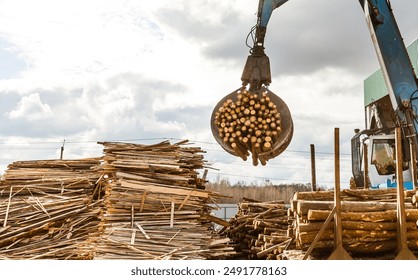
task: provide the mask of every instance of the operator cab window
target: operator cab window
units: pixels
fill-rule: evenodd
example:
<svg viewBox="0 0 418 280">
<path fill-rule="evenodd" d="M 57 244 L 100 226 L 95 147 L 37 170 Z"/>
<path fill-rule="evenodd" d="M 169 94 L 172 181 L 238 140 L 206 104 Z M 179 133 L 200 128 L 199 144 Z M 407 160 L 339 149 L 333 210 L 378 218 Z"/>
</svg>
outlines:
<svg viewBox="0 0 418 280">
<path fill-rule="evenodd" d="M 377 171 L 379 175 L 390 175 L 395 174 L 396 170 L 396 160 L 395 139 L 374 139 L 372 149 L 372 155 L 371 163 L 375 166 Z M 407 170 L 409 167 L 409 162 L 403 162 L 403 171 Z"/>
<path fill-rule="evenodd" d="M 395 174 L 396 170 L 396 164 L 395 160 L 396 156 L 395 149 L 395 143 L 394 139 L 375 139 L 373 142 L 371 163 L 375 166 L 377 171 L 379 175 L 388 175 Z"/>
</svg>

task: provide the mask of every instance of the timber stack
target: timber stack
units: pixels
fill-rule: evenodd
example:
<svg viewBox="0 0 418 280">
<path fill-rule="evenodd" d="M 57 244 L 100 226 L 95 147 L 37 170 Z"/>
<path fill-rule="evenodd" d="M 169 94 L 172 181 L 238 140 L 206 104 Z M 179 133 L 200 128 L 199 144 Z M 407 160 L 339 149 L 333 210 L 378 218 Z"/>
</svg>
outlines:
<svg viewBox="0 0 418 280">
<path fill-rule="evenodd" d="M 98 234 L 99 215 L 101 199 L 96 183 L 99 178 L 99 174 L 96 170 L 100 163 L 100 158 L 88 158 L 76 160 L 54 160 L 22 161 L 11 163 L 0 181 L 0 259 L 87 259 L 91 258 L 87 243 L 89 238 L 97 238 Z"/>
<path fill-rule="evenodd" d="M 235 253 L 226 238 L 214 237 L 210 215 L 212 208 L 208 205 L 221 195 L 205 190 L 205 178 L 199 178 L 197 170 L 204 168 L 203 152 L 200 148 L 186 147 L 187 141 L 174 144 L 165 141 L 152 145 L 146 145 L 110 142 L 100 142 L 104 147 L 104 163 L 101 171 L 105 186 L 104 209 L 100 217 L 100 229 L 102 233 L 98 241 L 94 246 L 95 259 L 221 259 Z"/>
<path fill-rule="evenodd" d="M 268 259 L 280 259 L 280 256 L 288 245 L 291 239 L 287 237 L 288 221 L 287 211 L 285 207 L 284 201 L 261 202 L 250 199 L 243 198 L 243 201 L 238 204 L 238 213 L 230 221 L 230 226 L 226 229 L 225 233 L 236 245 L 236 251 L 242 254 L 242 258 L 263 260 Z"/>
<path fill-rule="evenodd" d="M 344 247 L 352 256 L 367 257 L 384 257 L 392 254 L 397 249 L 397 214 L 396 189 L 376 190 L 351 190 L 347 189 L 341 191 L 341 211 L 343 243 Z M 291 205 L 291 211 L 294 216 L 294 220 L 289 234 L 295 238 L 297 249 L 307 250 L 314 240 L 325 221 L 332 212 L 334 205 L 334 191 L 320 191 L 316 192 L 295 192 Z M 408 246 L 411 251 L 418 251 L 418 230 L 417 226 L 418 216 L 418 209 L 414 209 L 412 199 L 417 191 L 405 191 L 406 224 L 407 230 Z M 332 221 L 325 229 L 315 245 L 313 253 L 319 257 L 326 256 L 334 247 L 334 227 Z"/>
<path fill-rule="evenodd" d="M 253 164 L 256 166 L 260 162 L 263 166 L 270 159 L 269 152 L 273 150 L 274 145 L 281 131 L 281 115 L 276 106 L 269 97 L 267 92 L 254 94 L 244 89 L 238 93 L 236 102 L 231 99 L 225 101 L 215 114 L 214 122 L 218 130 L 218 134 L 220 138 L 228 146 L 240 157 L 246 162 L 251 153 Z"/>
</svg>

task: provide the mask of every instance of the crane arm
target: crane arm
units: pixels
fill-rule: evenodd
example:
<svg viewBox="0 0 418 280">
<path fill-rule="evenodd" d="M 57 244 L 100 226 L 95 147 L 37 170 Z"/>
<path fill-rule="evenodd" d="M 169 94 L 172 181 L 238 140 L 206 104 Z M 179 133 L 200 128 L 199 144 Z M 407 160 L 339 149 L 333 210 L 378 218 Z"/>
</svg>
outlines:
<svg viewBox="0 0 418 280">
<path fill-rule="evenodd" d="M 260 0 L 258 9 L 257 18 L 256 33 L 256 37 L 254 46 L 261 45 L 261 47 L 264 43 L 264 39 L 266 31 L 267 26 L 271 16 L 273 10 L 279 7 L 288 1 L 289 0 Z"/>
<path fill-rule="evenodd" d="M 264 41 L 267 25 L 270 19 L 273 10 L 279 7 L 289 0 L 260 0 L 259 3 L 257 15 L 257 22 L 255 28 L 255 34 L 254 45 L 251 47 L 250 54 L 247 59 L 241 78 L 244 87 L 249 83 L 249 90 L 254 91 L 258 90 L 264 85 L 268 86 L 271 82 L 270 62 L 264 51 Z"/>
<path fill-rule="evenodd" d="M 259 26 L 264 27 L 266 27 L 273 11 L 275 9 L 279 7 L 288 1 L 289 0 L 260 0 L 258 10 Z"/>
<path fill-rule="evenodd" d="M 411 62 L 395 19 L 389 0 L 358 0 L 363 9 L 371 36 L 372 41 L 385 79 L 393 109 L 396 113 L 398 120 L 398 125 L 403 126 L 404 135 L 408 138 L 414 138 L 418 155 L 418 145 L 417 141 L 418 125 L 417 115 L 418 107 L 418 82 Z M 289 0 L 260 0 L 259 2 L 255 41 L 253 47 L 250 52 L 242 77 L 243 84 L 250 84 L 250 89 L 258 89 L 263 84 L 268 85 L 271 81 L 270 66 L 268 58 L 264 52 L 264 39 L 268 22 L 274 9 L 279 7 Z"/>
<path fill-rule="evenodd" d="M 364 11 L 367 23 L 375 49 L 382 71 L 388 90 L 393 109 L 396 113 L 398 125 L 402 126 L 403 133 L 406 139 L 409 139 L 414 146 L 417 154 L 418 154 L 417 134 L 418 130 L 417 114 L 418 106 L 418 82 L 414 70 L 397 24 L 393 14 L 389 0 L 358 0 Z"/>
<path fill-rule="evenodd" d="M 400 32 L 392 12 L 389 0 L 359 0 L 365 13 L 366 19 L 377 55 L 389 92 L 394 109 L 404 110 L 417 105 L 418 100 L 413 100 L 413 95 L 418 93 L 417 79 L 410 60 Z"/>
</svg>

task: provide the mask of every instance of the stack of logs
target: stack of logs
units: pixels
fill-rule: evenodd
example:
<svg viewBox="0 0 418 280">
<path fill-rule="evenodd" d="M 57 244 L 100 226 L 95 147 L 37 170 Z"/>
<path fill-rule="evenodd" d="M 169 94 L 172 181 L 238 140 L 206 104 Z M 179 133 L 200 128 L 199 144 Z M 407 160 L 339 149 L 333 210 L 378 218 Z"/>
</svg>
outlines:
<svg viewBox="0 0 418 280">
<path fill-rule="evenodd" d="M 341 190 L 341 196 L 343 245 L 347 252 L 355 256 L 388 256 L 397 248 L 397 233 L 396 192 L 395 188 L 385 190 Z M 308 249 L 322 226 L 334 207 L 334 193 L 330 191 L 321 191 L 317 192 L 299 192 L 295 194 L 291 204 L 291 209 L 295 218 L 292 228 L 297 248 L 303 250 Z M 417 226 L 418 210 L 413 208 L 412 198 L 416 191 L 405 191 L 406 225 L 407 229 L 408 245 L 410 250 L 418 250 L 418 230 Z M 324 256 L 332 250 L 334 245 L 334 230 L 332 221 L 325 230 L 316 244 L 313 251 L 319 256 Z"/>
<path fill-rule="evenodd" d="M 287 211 L 283 201 L 261 202 L 245 198 L 239 204 L 238 213 L 230 221 L 230 226 L 226 229 L 226 233 L 236 245 L 236 251 L 242 253 L 242 258 L 263 260 L 268 259 L 280 259 L 280 255 L 288 245 L 291 239 L 287 237 L 288 221 Z"/>
<path fill-rule="evenodd" d="M 211 229 L 212 225 L 209 214 L 212 209 L 208 204 L 221 195 L 205 190 L 205 180 L 199 178 L 196 169 L 203 169 L 204 163 L 201 148 L 186 147 L 187 141 L 174 144 L 165 141 L 154 145 L 147 145 L 107 142 L 100 143 L 104 146 L 104 163 L 101 170 L 105 185 L 104 210 L 101 216 L 100 228 L 103 233 L 96 245 L 94 243 L 95 259 L 221 259 L 235 252 L 227 239 L 213 237 Z"/>
<path fill-rule="evenodd" d="M 88 238 L 98 237 L 98 217 L 100 200 L 98 191 L 96 187 L 96 182 L 99 178 L 99 173 L 93 169 L 99 165 L 99 158 L 88 158 L 90 159 L 69 160 L 20 161 L 10 164 L 0 182 L 0 259 L 87 259 L 91 258 L 86 242 Z"/>
<path fill-rule="evenodd" d="M 266 154 L 272 150 L 276 141 L 281 131 L 281 116 L 277 109 L 276 105 L 270 98 L 266 92 L 252 93 L 244 89 L 238 93 L 236 101 L 229 99 L 225 101 L 215 114 L 215 124 L 218 129 L 218 134 L 223 143 L 229 147 L 240 157 L 245 161 L 251 152 L 252 155 L 253 165 L 258 165 L 259 160 L 262 165 L 266 165 L 266 163 L 269 158 Z"/>
</svg>

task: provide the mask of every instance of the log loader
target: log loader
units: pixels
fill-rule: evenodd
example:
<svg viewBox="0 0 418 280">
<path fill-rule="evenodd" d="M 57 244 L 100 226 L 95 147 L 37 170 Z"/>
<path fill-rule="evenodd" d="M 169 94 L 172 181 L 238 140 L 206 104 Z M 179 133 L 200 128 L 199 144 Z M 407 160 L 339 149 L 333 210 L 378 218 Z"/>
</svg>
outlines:
<svg viewBox="0 0 418 280">
<path fill-rule="evenodd" d="M 418 82 L 411 61 L 388 0 L 374 0 L 372 1 L 360 1 L 364 11 L 371 36 L 381 68 L 388 92 L 385 96 L 366 106 L 366 129 L 356 133 L 352 140 L 352 168 L 354 181 L 357 188 L 370 188 L 374 189 L 391 188 L 396 188 L 395 163 L 395 138 L 394 131 L 395 127 L 400 127 L 402 132 L 403 169 L 404 189 L 415 189 L 416 179 L 417 133 L 418 129 L 417 115 L 418 101 Z"/>
<path fill-rule="evenodd" d="M 367 128 L 361 131 L 358 130 L 352 140 L 352 164 L 353 180 L 357 188 L 385 188 L 396 187 L 395 164 L 395 127 L 401 127 L 403 147 L 403 168 L 404 188 L 411 189 L 415 187 L 416 177 L 417 138 L 418 124 L 417 116 L 418 104 L 418 82 L 391 7 L 390 0 L 358 0 L 364 12 L 366 21 L 388 90 L 387 96 L 371 104 L 367 109 Z M 284 101 L 267 88 L 271 81 L 269 60 L 264 51 L 264 41 L 268 22 L 274 9 L 283 5 L 289 0 L 259 0 L 257 23 L 253 29 L 255 33 L 254 40 L 241 77 L 242 86 L 221 100 L 214 108 L 211 119 L 211 127 L 214 137 L 224 150 L 233 155 L 246 159 L 252 152 L 253 164 L 257 165 L 259 160 L 264 166 L 266 161 L 277 156 L 285 150 L 291 141 L 293 133 L 293 122 L 288 108 Z M 265 112 L 252 106 L 248 101 L 252 99 L 263 101 L 265 97 L 269 98 L 278 114 L 265 116 Z M 262 123 L 272 124 L 272 121 L 281 120 L 272 127 Z M 246 111 L 246 107 L 252 109 Z M 258 108 L 263 108 L 261 104 Z"/>
</svg>

